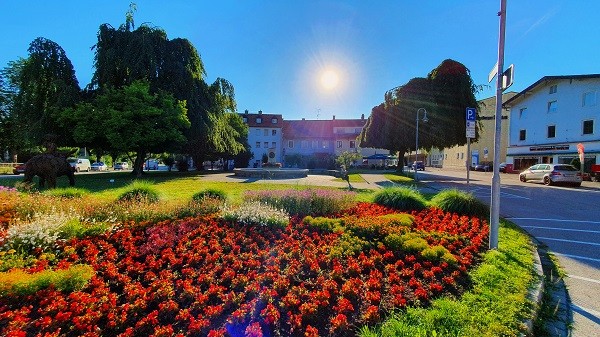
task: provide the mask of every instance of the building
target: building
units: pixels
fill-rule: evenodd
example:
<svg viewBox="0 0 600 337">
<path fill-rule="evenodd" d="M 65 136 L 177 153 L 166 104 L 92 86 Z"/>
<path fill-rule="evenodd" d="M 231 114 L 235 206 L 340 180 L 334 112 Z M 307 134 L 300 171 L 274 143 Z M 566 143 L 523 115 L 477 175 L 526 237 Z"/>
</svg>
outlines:
<svg viewBox="0 0 600 337">
<path fill-rule="evenodd" d="M 248 165 L 255 167 L 259 167 L 262 162 L 263 155 L 268 156 L 270 162 L 282 162 L 283 159 L 282 154 L 282 137 L 283 119 L 281 114 L 263 114 L 261 110 L 256 113 L 249 113 L 247 109 L 241 116 L 243 120 L 249 127 L 248 140 L 253 156 Z"/>
<path fill-rule="evenodd" d="M 477 142 L 470 143 L 471 166 L 481 163 L 493 162 L 494 157 L 495 123 L 496 97 L 494 96 L 479 101 L 478 120 L 479 129 Z M 431 166 L 466 170 L 468 158 L 467 144 L 439 150 L 440 149 L 432 149 L 428 156 L 427 164 Z M 510 119 L 508 110 L 502 109 L 501 126 L 502 130 L 500 152 L 500 162 L 505 162 L 507 148 Z M 517 94 L 516 92 L 508 92 L 503 95 L 503 102 L 506 102 Z"/>
<path fill-rule="evenodd" d="M 512 163 L 515 169 L 520 170 L 538 163 L 570 163 L 574 159 L 578 158 L 578 144 L 582 144 L 584 148 L 586 166 L 600 163 L 600 133 L 598 129 L 598 124 L 600 117 L 600 107 L 597 96 L 600 89 L 600 74 L 584 75 L 545 76 L 524 90 L 505 102 L 504 106 L 510 109 L 510 124 L 509 139 L 507 149 L 507 163 Z"/>
</svg>

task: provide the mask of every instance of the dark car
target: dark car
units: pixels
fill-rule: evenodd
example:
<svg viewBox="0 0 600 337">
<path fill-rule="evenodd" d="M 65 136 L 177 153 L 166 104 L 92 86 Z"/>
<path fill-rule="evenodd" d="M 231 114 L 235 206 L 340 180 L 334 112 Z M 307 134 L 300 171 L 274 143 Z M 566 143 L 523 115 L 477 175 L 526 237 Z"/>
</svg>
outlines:
<svg viewBox="0 0 600 337">
<path fill-rule="evenodd" d="M 425 166 L 423 162 L 421 161 L 416 161 L 411 164 L 411 168 L 414 170 L 419 170 L 423 171 L 425 170 Z"/>
<path fill-rule="evenodd" d="M 473 169 L 476 171 L 487 172 L 491 171 L 492 170 L 492 166 L 489 164 L 483 163 L 479 163 L 481 164 L 476 164 Z"/>
<path fill-rule="evenodd" d="M 25 172 L 25 164 L 19 164 L 13 168 L 13 173 L 17 175 L 18 175 Z"/>
<path fill-rule="evenodd" d="M 507 164 L 505 163 L 500 163 L 498 168 L 499 170 L 499 172 L 506 173 Z"/>
</svg>

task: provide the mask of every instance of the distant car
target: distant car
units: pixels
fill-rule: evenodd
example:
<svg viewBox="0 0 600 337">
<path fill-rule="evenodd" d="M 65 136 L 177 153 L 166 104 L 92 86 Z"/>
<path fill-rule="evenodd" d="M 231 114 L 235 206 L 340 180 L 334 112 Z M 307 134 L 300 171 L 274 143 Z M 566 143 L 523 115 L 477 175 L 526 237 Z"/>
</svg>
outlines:
<svg viewBox="0 0 600 337">
<path fill-rule="evenodd" d="M 562 183 L 577 186 L 581 186 L 582 178 L 581 172 L 571 165 L 565 164 L 538 164 L 530 167 L 520 173 L 519 177 L 521 182 L 526 182 L 530 180 L 536 180 L 541 181 L 546 185 L 550 185 Z"/>
<path fill-rule="evenodd" d="M 147 170 L 158 170 L 159 163 L 157 160 L 149 159 L 144 164 L 144 168 Z"/>
<path fill-rule="evenodd" d="M 25 164 L 19 164 L 13 168 L 13 173 L 16 175 L 18 175 L 25 172 Z"/>
<path fill-rule="evenodd" d="M 106 164 L 103 162 L 95 162 L 91 164 L 91 170 L 94 171 L 105 171 L 108 169 Z"/>
<path fill-rule="evenodd" d="M 129 169 L 128 163 L 126 162 L 118 162 L 114 164 L 114 170 L 125 170 Z"/>
<path fill-rule="evenodd" d="M 492 170 L 492 166 L 488 164 L 482 163 L 478 164 L 477 164 L 472 168 L 476 171 L 488 172 Z"/>
<path fill-rule="evenodd" d="M 423 171 L 425 170 L 425 166 L 423 162 L 421 161 L 416 161 L 411 164 L 411 168 L 414 170 L 419 170 Z"/>
<path fill-rule="evenodd" d="M 506 168 L 507 164 L 503 162 L 504 163 L 500 163 L 498 169 L 499 167 L 499 172 L 506 173 Z"/>
</svg>

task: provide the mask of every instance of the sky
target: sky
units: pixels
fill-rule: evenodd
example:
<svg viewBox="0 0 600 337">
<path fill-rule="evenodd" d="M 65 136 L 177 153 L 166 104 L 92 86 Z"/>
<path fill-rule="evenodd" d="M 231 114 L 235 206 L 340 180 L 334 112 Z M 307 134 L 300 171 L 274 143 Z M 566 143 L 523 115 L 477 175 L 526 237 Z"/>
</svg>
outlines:
<svg viewBox="0 0 600 337">
<path fill-rule="evenodd" d="M 488 84 L 488 76 L 498 59 L 499 18 L 500 0 L 385 0 L 377 1 L 355 0 L 305 0 L 301 1 L 267 0 L 172 1 L 136 0 L 135 27 L 146 24 L 164 29 L 169 39 L 186 38 L 197 48 L 207 72 L 205 80 L 210 84 L 218 78 L 225 78 L 234 85 L 238 112 L 283 114 L 283 119 L 350 119 L 370 116 L 372 108 L 382 102 L 385 92 L 416 77 L 425 77 L 446 58 L 461 62 L 470 70 L 474 83 L 485 87 L 477 94 L 478 100 L 495 96 L 495 80 Z M 600 0 L 507 0 L 505 67 L 514 63 L 514 84 L 507 90 L 520 92 L 544 76 L 590 74 L 600 73 L 600 27 L 598 20 Z M 37 37 L 43 37 L 60 44 L 73 64 L 81 88 L 89 83 L 94 71 L 92 46 L 96 43 L 99 25 L 107 23 L 116 28 L 125 22 L 125 15 L 131 1 L 113 0 L 108 1 L 68 0 L 56 1 L 28 0 L 0 0 L 0 67 L 6 67 L 9 61 L 27 57 L 29 44 Z"/>
</svg>

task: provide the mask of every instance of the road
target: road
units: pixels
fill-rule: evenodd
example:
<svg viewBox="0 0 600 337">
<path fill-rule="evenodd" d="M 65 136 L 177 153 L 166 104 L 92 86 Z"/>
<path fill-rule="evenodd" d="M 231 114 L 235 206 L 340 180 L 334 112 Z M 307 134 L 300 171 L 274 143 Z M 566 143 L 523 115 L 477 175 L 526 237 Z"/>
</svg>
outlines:
<svg viewBox="0 0 600 337">
<path fill-rule="evenodd" d="M 560 264 L 568 276 L 565 280 L 570 298 L 573 318 L 573 329 L 572 336 L 579 337 L 600 336 L 600 182 L 583 182 L 581 187 L 546 186 L 540 183 L 529 182 L 524 184 L 518 180 L 518 174 L 501 174 L 500 215 L 520 226 L 545 245 L 557 257 Z M 489 204 L 491 199 L 491 184 L 492 172 L 470 172 L 470 182 L 467 184 L 465 171 L 452 171 L 428 168 L 424 173 L 419 172 L 420 180 L 435 189 L 455 188 L 471 192 L 479 199 Z"/>
</svg>

